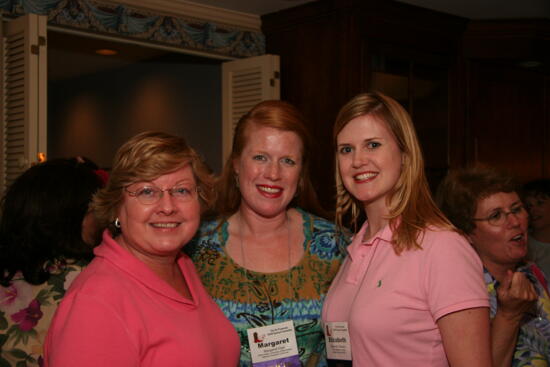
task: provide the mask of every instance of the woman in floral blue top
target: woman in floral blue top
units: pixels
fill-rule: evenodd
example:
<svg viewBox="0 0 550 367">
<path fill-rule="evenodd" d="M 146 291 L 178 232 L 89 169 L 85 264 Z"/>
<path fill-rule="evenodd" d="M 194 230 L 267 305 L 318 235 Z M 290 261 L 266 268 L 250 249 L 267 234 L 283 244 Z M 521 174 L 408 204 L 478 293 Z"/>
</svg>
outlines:
<svg viewBox="0 0 550 367">
<path fill-rule="evenodd" d="M 444 179 L 438 191 L 438 201 L 442 210 L 452 222 L 468 239 L 479 255 L 484 265 L 484 276 L 490 298 L 491 316 L 492 351 L 494 366 L 519 367 L 548 367 L 550 360 L 550 301 L 547 281 L 542 271 L 533 263 L 526 262 L 527 248 L 527 213 L 516 191 L 516 184 L 509 176 L 489 168 L 478 167 L 453 171 Z"/>
<path fill-rule="evenodd" d="M 40 366 L 42 361 L 42 344 L 56 308 L 72 281 L 92 257 L 92 249 L 100 237 L 100 229 L 96 226 L 92 214 L 88 212 L 88 205 L 93 195 L 103 184 L 101 176 L 92 168 L 76 160 L 57 159 L 34 166 L 23 173 L 9 188 L 4 196 L 0 229 L 0 366 Z"/>
<path fill-rule="evenodd" d="M 297 347 L 297 354 L 287 357 L 305 366 L 325 366 L 324 338 L 320 320 L 322 305 L 330 284 L 342 261 L 346 241 L 333 224 L 306 211 L 318 211 L 318 206 L 308 172 L 311 149 L 310 138 L 301 114 L 291 105 L 282 101 L 263 101 L 242 117 L 236 126 L 232 152 L 226 163 L 220 182 L 217 206 L 219 217 L 203 224 L 194 243 L 185 247 L 191 254 L 205 286 L 239 333 L 241 340 L 240 366 L 252 366 L 249 334 L 254 336 L 251 343 L 259 343 L 263 328 L 292 320 L 294 331 L 288 341 Z"/>
</svg>

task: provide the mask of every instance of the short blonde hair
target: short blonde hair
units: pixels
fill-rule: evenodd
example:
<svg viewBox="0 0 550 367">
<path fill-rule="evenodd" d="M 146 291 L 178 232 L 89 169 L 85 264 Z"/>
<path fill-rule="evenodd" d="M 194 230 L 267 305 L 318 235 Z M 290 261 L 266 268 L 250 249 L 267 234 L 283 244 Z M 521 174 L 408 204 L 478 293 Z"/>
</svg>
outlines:
<svg viewBox="0 0 550 367">
<path fill-rule="evenodd" d="M 202 212 L 211 208 L 215 199 L 213 187 L 213 178 L 210 170 L 194 149 L 189 146 L 183 138 L 161 132 L 143 132 L 131 138 L 120 147 L 115 156 L 107 185 L 94 196 L 92 204 L 96 217 L 101 225 L 110 229 L 113 234 L 117 231 L 113 224 L 118 210 L 123 201 L 123 192 L 124 188 L 134 183 L 142 181 L 152 181 L 165 174 L 173 172 L 184 167 L 189 164 L 192 169 L 197 185 Z"/>
<path fill-rule="evenodd" d="M 390 225 L 394 231 L 393 245 L 396 253 L 421 247 L 419 243 L 419 236 L 429 224 L 445 229 L 453 229 L 452 225 L 444 216 L 435 204 L 431 196 L 424 170 L 424 162 L 421 150 L 411 118 L 405 109 L 395 100 L 379 92 L 358 94 L 344 105 L 337 116 L 333 131 L 333 138 L 336 146 L 336 139 L 341 130 L 352 120 L 358 117 L 367 115 L 372 116 L 384 123 L 393 135 L 402 154 L 403 158 L 402 170 L 399 178 L 388 198 L 389 215 Z M 335 173 L 337 194 L 336 203 L 336 223 L 342 227 L 342 217 L 351 210 L 353 224 L 356 224 L 362 204 L 350 194 L 344 186 L 340 176 L 338 159 L 336 159 Z"/>
</svg>

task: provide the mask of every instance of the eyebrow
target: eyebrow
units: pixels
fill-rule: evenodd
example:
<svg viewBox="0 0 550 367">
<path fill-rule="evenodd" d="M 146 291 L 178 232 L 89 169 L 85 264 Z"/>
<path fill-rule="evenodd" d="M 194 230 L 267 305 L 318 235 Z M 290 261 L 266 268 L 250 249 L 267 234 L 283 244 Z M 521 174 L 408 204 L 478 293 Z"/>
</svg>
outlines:
<svg viewBox="0 0 550 367">
<path fill-rule="evenodd" d="M 508 207 L 513 207 L 518 205 L 523 205 L 522 201 L 521 200 L 517 200 L 509 205 Z M 489 212 L 492 212 L 498 210 L 503 210 L 503 207 L 499 206 L 500 207 L 496 207 L 489 210 Z"/>
<path fill-rule="evenodd" d="M 367 138 L 361 141 L 361 144 L 367 143 L 374 140 L 385 140 L 385 138 L 379 137 L 370 137 L 372 138 Z M 353 145 L 352 143 L 348 143 L 342 142 L 344 143 L 337 144 L 337 146 L 349 145 Z"/>
<path fill-rule="evenodd" d="M 171 187 L 173 187 L 177 186 L 181 184 L 188 183 L 192 183 L 193 180 L 190 178 L 186 179 L 182 179 L 175 182 Z M 158 187 L 160 187 L 151 181 L 139 181 L 134 183 L 128 186 L 140 184 L 153 186 Z"/>
</svg>

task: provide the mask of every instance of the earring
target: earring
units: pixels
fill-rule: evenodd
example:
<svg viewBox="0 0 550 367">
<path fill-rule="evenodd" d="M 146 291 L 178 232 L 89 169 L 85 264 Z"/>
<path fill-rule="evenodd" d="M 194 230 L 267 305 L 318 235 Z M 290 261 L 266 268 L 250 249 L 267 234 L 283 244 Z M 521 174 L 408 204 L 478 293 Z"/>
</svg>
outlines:
<svg viewBox="0 0 550 367">
<path fill-rule="evenodd" d="M 119 218 L 117 217 L 114 222 L 114 226 L 119 229 L 121 228 L 121 226 Z"/>
<path fill-rule="evenodd" d="M 235 183 L 237 188 L 241 187 L 240 186 L 239 183 L 239 179 L 238 174 L 235 174 L 234 179 L 235 177 Z"/>
</svg>

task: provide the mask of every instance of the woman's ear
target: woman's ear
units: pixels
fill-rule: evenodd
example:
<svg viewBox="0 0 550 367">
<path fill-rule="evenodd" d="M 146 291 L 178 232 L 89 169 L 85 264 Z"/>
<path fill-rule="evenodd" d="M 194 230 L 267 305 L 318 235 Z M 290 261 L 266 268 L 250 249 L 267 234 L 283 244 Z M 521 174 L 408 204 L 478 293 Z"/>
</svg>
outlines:
<svg viewBox="0 0 550 367">
<path fill-rule="evenodd" d="M 467 234 L 466 233 L 462 233 L 463 235 L 470 244 L 475 248 L 474 241 L 475 243 L 475 238 L 474 230 Z"/>
<path fill-rule="evenodd" d="M 237 176 L 239 173 L 239 169 L 240 159 L 238 158 L 233 158 L 232 163 L 234 172 Z"/>
</svg>

